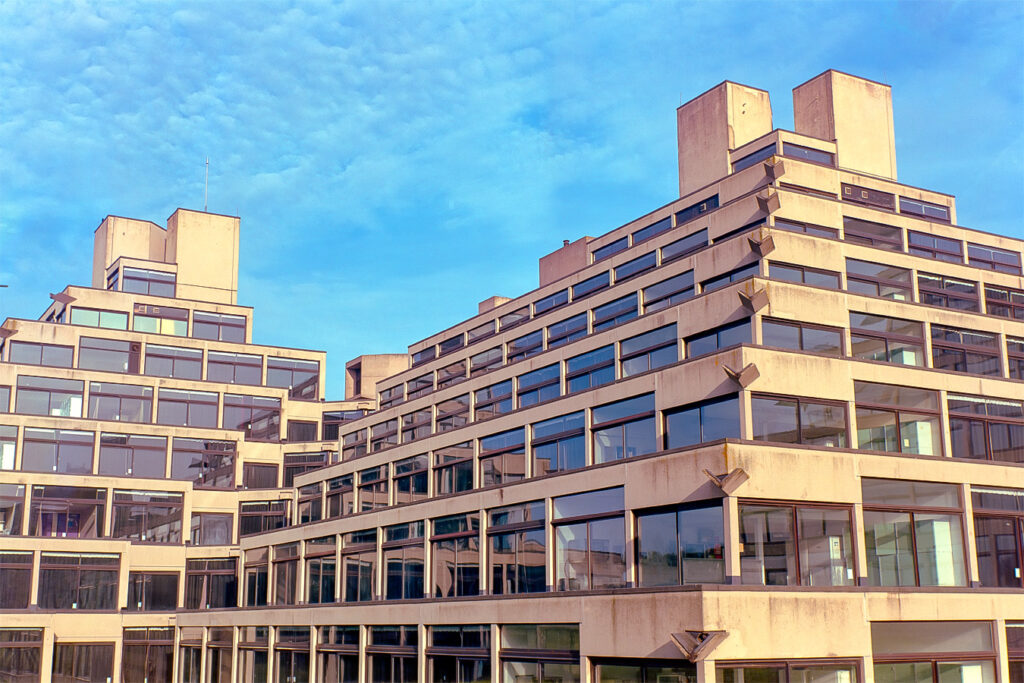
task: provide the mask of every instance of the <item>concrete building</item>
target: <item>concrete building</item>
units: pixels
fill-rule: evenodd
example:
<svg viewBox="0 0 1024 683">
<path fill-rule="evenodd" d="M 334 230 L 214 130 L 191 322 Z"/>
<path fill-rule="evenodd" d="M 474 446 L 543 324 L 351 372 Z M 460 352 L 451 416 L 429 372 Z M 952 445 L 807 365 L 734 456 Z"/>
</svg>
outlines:
<svg viewBox="0 0 1024 683">
<path fill-rule="evenodd" d="M 540 259 L 539 288 L 520 296 L 486 298 L 475 316 L 410 346 L 407 354 L 364 355 L 346 364 L 345 401 L 323 401 L 323 352 L 259 346 L 251 338 L 252 310 L 237 304 L 238 219 L 178 209 L 163 226 L 110 216 L 96 230 L 92 287 L 65 287 L 37 321 L 7 319 L 0 332 L 0 659 L 0 681 L 492 681 L 752 683 L 1018 683 L 1024 679 L 1024 241 L 958 226 L 954 197 L 897 181 L 890 87 L 829 70 L 793 90 L 795 131 L 774 129 L 768 92 L 726 81 L 678 108 L 679 198 L 598 238 L 583 237 Z"/>
</svg>

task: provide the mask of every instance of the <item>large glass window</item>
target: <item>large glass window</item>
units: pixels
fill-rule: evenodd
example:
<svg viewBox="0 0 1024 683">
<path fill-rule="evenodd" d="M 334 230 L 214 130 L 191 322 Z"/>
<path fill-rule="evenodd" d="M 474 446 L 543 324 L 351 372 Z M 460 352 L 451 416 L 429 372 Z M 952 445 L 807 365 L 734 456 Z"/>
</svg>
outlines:
<svg viewBox="0 0 1024 683">
<path fill-rule="evenodd" d="M 115 554 L 56 552 L 41 552 L 37 604 L 42 609 L 77 610 L 117 610 L 119 566 L 119 556 Z"/>
<path fill-rule="evenodd" d="M 593 262 L 595 263 L 627 249 L 629 244 L 629 240 L 628 236 L 623 236 L 593 251 Z"/>
<path fill-rule="evenodd" d="M 122 270 L 121 281 L 121 291 L 173 298 L 175 294 L 175 285 L 176 277 L 174 273 L 124 266 Z"/>
<path fill-rule="evenodd" d="M 79 344 L 78 368 L 84 369 L 137 374 L 140 368 L 141 348 L 141 343 L 116 340 L 82 337 Z"/>
<path fill-rule="evenodd" d="M 916 366 L 924 366 L 924 326 L 922 322 L 862 313 L 850 312 L 851 352 L 854 357 L 869 360 Z"/>
<path fill-rule="evenodd" d="M 1024 463 L 1024 403 L 1013 400 L 954 394 L 950 393 L 947 400 L 952 453 L 953 457 L 1017 463 Z"/>
<path fill-rule="evenodd" d="M 838 272 L 772 261 L 770 265 L 770 277 L 773 279 L 836 290 L 840 289 L 840 276 Z"/>
<path fill-rule="evenodd" d="M 571 358 L 566 361 L 566 377 L 567 393 L 574 393 L 612 382 L 615 378 L 615 345 L 611 344 Z"/>
<path fill-rule="evenodd" d="M 197 512 L 193 512 L 191 516 L 189 542 L 194 546 L 223 545 L 230 545 L 232 541 L 234 522 L 232 513 Z"/>
<path fill-rule="evenodd" d="M 398 444 L 398 420 L 395 418 L 377 424 L 371 425 L 370 430 L 371 446 L 371 452 L 376 452 Z"/>
<path fill-rule="evenodd" d="M 588 335 L 588 314 L 584 312 L 567 319 L 554 324 L 547 327 L 548 349 L 553 349 L 584 337 Z"/>
<path fill-rule="evenodd" d="M 479 594 L 480 576 L 479 517 L 475 512 L 436 519 L 432 521 L 432 535 L 431 542 L 433 562 L 432 566 L 433 586 L 434 597 L 455 597 Z"/>
<path fill-rule="evenodd" d="M 122 665 L 122 680 L 127 682 L 142 681 L 171 681 L 173 676 L 174 646 L 174 626 L 169 627 L 123 628 Z"/>
<path fill-rule="evenodd" d="M 177 606 L 179 573 L 161 573 L 131 572 L 129 576 L 128 585 L 127 610 L 142 612 L 174 610 Z"/>
<path fill-rule="evenodd" d="M 150 543 L 181 544 L 182 537 L 183 493 L 113 490 L 113 516 L 111 536 L 115 538 L 121 538 Z"/>
<path fill-rule="evenodd" d="M 897 227 L 845 216 L 843 220 L 844 226 L 844 239 L 850 242 L 867 245 L 890 251 L 902 251 L 903 244 L 902 229 Z M 849 198 L 847 190 L 853 186 L 844 185 L 844 198 Z M 862 188 L 857 188 L 864 193 L 873 192 Z M 893 195 L 887 195 L 891 199 Z"/>
<path fill-rule="evenodd" d="M 365 416 L 367 411 L 363 409 L 355 410 L 333 411 L 324 411 L 322 415 L 322 421 L 321 440 L 326 441 L 331 440 L 335 441 L 339 439 L 341 426 L 345 423 Z"/>
<path fill-rule="evenodd" d="M 807 323 L 779 320 L 764 318 L 762 322 L 762 344 L 768 347 L 798 350 L 832 356 L 841 356 L 843 351 L 843 334 L 841 329 Z"/>
<path fill-rule="evenodd" d="M 194 349 L 146 344 L 145 375 L 194 380 L 201 379 L 203 353 L 201 349 Z"/>
<path fill-rule="evenodd" d="M 469 367 L 470 377 L 474 377 L 498 368 L 502 366 L 504 362 L 503 352 L 500 346 L 472 355 L 469 360 Z"/>
<path fill-rule="evenodd" d="M 238 384 L 261 385 L 263 356 L 247 354 L 209 351 L 207 355 L 207 381 Z"/>
<path fill-rule="evenodd" d="M 622 377 L 627 377 L 645 372 L 674 363 L 678 361 L 678 344 L 676 334 L 676 325 L 672 324 L 640 335 L 623 340 L 620 344 L 620 360 Z"/>
<path fill-rule="evenodd" d="M 491 680 L 490 655 L 490 625 L 460 625 L 458 626 L 429 626 L 430 641 L 426 649 L 428 674 L 430 680 L 457 683 L 484 683 Z"/>
<path fill-rule="evenodd" d="M 377 532 L 375 528 L 363 531 L 344 533 L 341 558 L 342 573 L 341 578 L 341 601 L 349 603 L 374 600 L 375 594 L 375 570 L 377 554 Z"/>
<path fill-rule="evenodd" d="M 593 309 L 593 333 L 609 329 L 638 317 L 638 300 L 636 292 Z"/>
<path fill-rule="evenodd" d="M 740 438 L 739 401 L 735 394 L 673 409 L 665 412 L 665 439 L 667 450 L 725 438 Z"/>
<path fill-rule="evenodd" d="M 217 428 L 217 409 L 218 397 L 216 393 L 210 392 L 176 390 L 161 388 L 158 394 L 158 400 L 157 423 L 165 425 L 198 427 Z"/>
<path fill-rule="evenodd" d="M 988 488 L 973 486 L 971 492 L 974 515 L 975 540 L 980 583 L 986 587 L 1024 588 L 1024 490 Z"/>
<path fill-rule="evenodd" d="M 754 395 L 751 400 L 753 419 L 753 438 L 757 440 L 843 448 L 847 446 L 846 404 L 838 402 L 825 402 L 806 398 Z"/>
<path fill-rule="evenodd" d="M 385 584 L 385 600 L 420 599 L 424 597 L 424 522 L 415 522 L 385 527 L 384 532 L 384 541 L 382 545 L 382 554 L 386 573 L 384 578 Z"/>
<path fill-rule="evenodd" d="M 858 449 L 925 455 L 942 455 L 942 445 L 937 392 L 915 388 L 855 381 L 854 386 L 855 391 Z"/>
<path fill-rule="evenodd" d="M 190 481 L 198 488 L 233 488 L 235 480 L 236 443 L 232 441 L 223 441 L 174 437 L 172 442 L 171 479 Z"/>
<path fill-rule="evenodd" d="M 577 301 L 596 292 L 608 287 L 610 284 L 610 271 L 606 271 L 572 286 L 572 297 L 573 301 Z"/>
<path fill-rule="evenodd" d="M 695 665 L 688 663 L 681 663 L 677 661 L 639 660 L 599 660 L 595 661 L 595 683 L 655 683 L 666 681 L 693 683 L 697 675 Z"/>
<path fill-rule="evenodd" d="M 999 356 L 999 338 L 997 334 L 949 327 L 932 324 L 931 329 L 933 368 L 976 374 L 1001 376 Z"/>
<path fill-rule="evenodd" d="M 310 631 L 308 625 L 299 627 L 277 627 L 274 651 L 275 655 L 276 681 L 288 683 L 310 683 Z"/>
<path fill-rule="evenodd" d="M 714 583 L 725 583 L 724 524 L 721 504 L 705 505 L 637 513 L 637 566 L 639 586 L 651 586 Z"/>
<path fill-rule="evenodd" d="M 434 490 L 436 495 L 447 495 L 473 489 L 473 446 L 470 441 L 457 444 L 433 451 L 434 463 Z"/>
<path fill-rule="evenodd" d="M 13 470 L 15 465 L 15 460 L 18 432 L 18 427 L 13 425 L 0 425 L 0 470 Z"/>
<path fill-rule="evenodd" d="M 298 576 L 300 563 L 298 542 L 273 546 L 273 605 L 293 605 L 297 603 Z"/>
<path fill-rule="evenodd" d="M 369 626 L 368 641 L 366 649 L 369 679 L 377 683 L 414 683 L 418 680 L 417 659 L 418 630 L 416 626 Z"/>
<path fill-rule="evenodd" d="M 543 330 L 537 330 L 513 340 L 507 343 L 507 362 L 511 363 L 522 360 L 537 354 L 543 351 Z"/>
<path fill-rule="evenodd" d="M 247 441 L 263 441 L 276 442 L 280 440 L 281 430 L 281 402 L 279 398 L 230 394 L 225 393 L 223 404 L 223 428 L 243 431 Z"/>
<path fill-rule="evenodd" d="M 585 423 L 584 411 L 574 413 L 536 423 L 531 426 L 531 449 L 533 456 L 533 475 L 537 476 L 584 467 L 586 462 L 584 431 Z"/>
<path fill-rule="evenodd" d="M 382 410 L 404 402 L 404 384 L 398 384 L 398 385 L 384 389 L 380 392 L 379 401 L 379 405 Z M 429 388 L 417 385 L 417 396 L 427 393 L 433 389 L 433 375 L 429 374 L 424 377 L 429 378 Z"/>
<path fill-rule="evenodd" d="M 523 479 L 526 472 L 526 465 L 523 427 L 485 437 L 479 440 L 480 481 L 482 486 L 498 485 Z"/>
<path fill-rule="evenodd" d="M 960 310 L 980 311 L 978 288 L 977 282 L 946 276 L 919 272 L 917 278 L 920 302 L 924 304 L 939 306 Z"/>
<path fill-rule="evenodd" d="M 395 505 L 414 502 L 428 498 L 429 457 L 425 454 L 410 457 L 394 462 L 393 486 L 395 491 Z"/>
<path fill-rule="evenodd" d="M 355 500 L 354 477 L 353 473 L 336 477 L 328 480 L 326 494 L 327 516 L 330 519 L 352 514 L 355 510 Z"/>
<path fill-rule="evenodd" d="M 26 471 L 67 473 L 76 474 L 92 474 L 94 437 L 94 432 L 57 429 L 40 429 L 25 426 L 22 449 L 22 469 Z"/>
<path fill-rule="evenodd" d="M 409 413 L 402 416 L 402 434 L 401 439 L 402 443 L 408 443 L 428 436 L 433 432 L 432 423 L 433 417 L 432 410 L 429 406 L 427 408 Z"/>
<path fill-rule="evenodd" d="M 269 641 L 269 626 L 245 626 L 239 628 L 238 639 L 238 673 L 240 683 L 266 683 L 270 669 L 268 645 Z M 199 664 L 198 660 L 195 665 L 198 670 Z"/>
<path fill-rule="evenodd" d="M 71 324 L 109 329 L 122 330 L 127 330 L 128 316 L 126 312 L 73 307 L 71 311 Z"/>
<path fill-rule="evenodd" d="M 9 342 L 8 362 L 22 364 L 51 367 L 71 368 L 74 349 L 72 346 L 66 346 L 33 342 L 12 341 Z"/>
<path fill-rule="evenodd" d="M 534 302 L 534 315 L 537 316 L 564 305 L 568 303 L 569 299 L 569 293 L 568 289 L 562 289 Z"/>
<path fill-rule="evenodd" d="M 593 459 L 595 464 L 651 453 L 658 450 L 657 444 L 654 393 L 651 393 L 596 407 L 592 410 L 591 431 L 593 439 Z"/>
<path fill-rule="evenodd" d="M 512 386 L 512 379 L 479 389 L 474 392 L 475 409 L 474 416 L 477 421 L 488 419 L 513 411 Z"/>
<path fill-rule="evenodd" d="M 359 626 L 321 626 L 318 641 L 317 649 L 319 657 L 319 670 L 325 683 L 359 683 Z"/>
<path fill-rule="evenodd" d="M 449 398 L 437 404 L 436 432 L 440 433 L 459 428 L 467 424 L 469 420 L 470 402 L 469 393 Z"/>
<path fill-rule="evenodd" d="M 113 675 L 114 651 L 114 643 L 69 643 L 59 642 L 54 644 L 51 679 L 52 683 L 79 683 L 85 681 L 98 683 L 111 680 Z"/>
<path fill-rule="evenodd" d="M 244 551 L 244 597 L 246 606 L 264 606 L 268 604 L 269 579 L 269 547 L 249 549 Z"/>
<path fill-rule="evenodd" d="M 167 438 L 163 437 L 108 433 L 102 433 L 100 437 L 99 462 L 98 474 L 133 477 L 164 478 L 167 454 Z"/>
<path fill-rule="evenodd" d="M 68 380 L 43 377 L 18 376 L 15 413 L 64 417 L 82 417 L 84 382 L 79 380 Z"/>
<path fill-rule="evenodd" d="M 540 592 L 546 591 L 546 556 L 545 505 L 543 500 L 488 510 L 489 575 L 491 593 L 497 595 Z"/>
<path fill-rule="evenodd" d="M 193 316 L 193 337 L 204 339 L 243 343 L 245 340 L 246 320 L 244 316 L 225 314 L 217 314 L 208 312 L 194 311 Z"/>
<path fill-rule="evenodd" d="M 189 311 L 185 309 L 162 306 L 155 306 L 135 304 L 132 322 L 132 329 L 138 332 L 186 337 L 188 328 Z"/>
<path fill-rule="evenodd" d="M 271 357 L 267 357 L 266 386 L 288 388 L 290 398 L 304 400 L 316 400 L 318 396 L 319 382 L 319 363 L 315 361 Z"/>
<path fill-rule="evenodd" d="M 43 629 L 0 628 L 0 679 L 17 683 L 28 683 L 40 680 L 43 633 Z"/>
<path fill-rule="evenodd" d="M 24 516 L 25 494 L 25 486 L 16 484 L 0 484 L 0 536 L 17 536 L 22 535 L 22 523 Z"/>
<path fill-rule="evenodd" d="M 624 518 L 624 497 L 622 488 L 615 488 L 554 498 L 555 574 L 558 590 L 588 590 L 626 587 L 626 552 Z"/>
<path fill-rule="evenodd" d="M 185 590 L 185 609 L 207 609 L 237 607 L 237 558 L 218 558 L 216 559 L 186 559 Z"/>
<path fill-rule="evenodd" d="M 463 381 L 467 378 L 467 363 L 466 359 L 460 359 L 438 369 L 437 372 L 437 389 L 442 389 L 446 387 L 454 385 Z"/>
<path fill-rule="evenodd" d="M 289 500 L 278 500 L 276 501 L 263 501 L 241 502 L 239 509 L 239 537 L 273 530 L 289 526 L 291 517 Z"/>
<path fill-rule="evenodd" d="M 614 273 L 616 284 L 649 271 L 657 267 L 657 252 L 653 251 L 624 263 L 614 268 Z"/>
<path fill-rule="evenodd" d="M 869 586 L 963 586 L 966 580 L 963 546 L 962 515 L 958 485 L 863 478 L 862 482 L 865 534 Z"/>
<path fill-rule="evenodd" d="M 152 419 L 153 387 L 103 382 L 90 382 L 89 391 L 88 417 L 91 419 L 143 423 L 150 423 Z"/>
<path fill-rule="evenodd" d="M 687 357 L 692 358 L 707 354 L 722 348 L 726 348 L 738 344 L 751 342 L 751 321 L 747 319 L 716 328 L 690 336 L 685 339 Z"/>
<path fill-rule="evenodd" d="M 579 663 L 579 626 L 575 624 L 509 624 L 501 626 L 501 638 L 499 656 L 505 681 L 546 681 L 552 683 L 578 683 L 582 680 Z"/>
<path fill-rule="evenodd" d="M 701 293 L 707 293 L 720 289 L 731 283 L 740 281 L 760 274 L 760 265 L 758 261 L 744 266 L 740 267 L 714 277 L 704 280 L 701 284 Z"/>
<path fill-rule="evenodd" d="M 0 552 L 0 608 L 5 610 L 24 609 L 30 605 L 33 562 L 33 551 L 17 551 L 5 550 Z"/>
<path fill-rule="evenodd" d="M 762 504 L 757 501 L 746 501 L 739 505 L 741 554 L 740 559 L 741 579 L 744 584 L 763 585 L 845 586 L 854 585 L 853 545 L 851 535 L 851 511 L 850 507 L 799 506 L 792 504 Z"/>
<path fill-rule="evenodd" d="M 847 683 L 860 680 L 857 661 L 841 662 L 818 661 L 805 663 L 800 660 L 792 660 L 787 662 L 780 661 L 755 664 L 734 665 L 730 663 L 719 664 L 716 670 L 716 682 L 721 683 L 817 683 Z"/>
<path fill-rule="evenodd" d="M 388 467 L 384 465 L 363 470 L 358 473 L 358 499 L 360 511 L 367 511 L 387 507 L 389 503 L 388 480 Z"/>
<path fill-rule="evenodd" d="M 968 262 L 970 266 L 1013 274 L 1020 275 L 1022 271 L 1021 266 L 1021 253 L 980 245 L 968 242 Z"/>
<path fill-rule="evenodd" d="M 661 261 L 663 265 L 669 262 L 683 257 L 693 253 L 703 248 L 708 245 L 708 236 L 707 229 L 705 228 L 667 245 L 661 248 Z"/>
<path fill-rule="evenodd" d="M 901 301 L 913 301 L 911 285 L 911 270 L 872 262 L 846 258 L 847 291 Z"/>
<path fill-rule="evenodd" d="M 553 399 L 560 395 L 560 366 L 556 363 L 518 376 L 517 380 L 518 388 L 517 395 L 519 407 L 525 407 Z"/>
<path fill-rule="evenodd" d="M 971 681 L 975 683 L 995 683 L 995 646 L 993 642 L 991 623 L 986 621 L 943 621 L 921 622 L 902 621 L 898 622 L 874 622 L 870 624 L 875 680 L 879 683 L 899 683 L 905 681 L 920 683 L 948 683 L 956 681 Z"/>
<path fill-rule="evenodd" d="M 342 438 L 342 460 L 348 460 L 365 455 L 367 452 L 367 429 L 363 428 L 346 434 Z"/>
<path fill-rule="evenodd" d="M 29 535 L 40 537 L 71 538 L 99 538 L 104 536 L 104 517 L 107 489 L 46 485 L 37 485 L 32 487 L 29 526 Z"/>
<path fill-rule="evenodd" d="M 1024 291 L 1006 287 L 986 284 L 984 287 L 985 291 L 985 306 L 987 314 L 1019 320 L 1024 320 Z"/>
<path fill-rule="evenodd" d="M 211 627 L 208 631 L 206 651 L 207 665 L 207 683 L 229 683 L 233 680 L 232 655 L 234 636 L 234 627 Z"/>
</svg>

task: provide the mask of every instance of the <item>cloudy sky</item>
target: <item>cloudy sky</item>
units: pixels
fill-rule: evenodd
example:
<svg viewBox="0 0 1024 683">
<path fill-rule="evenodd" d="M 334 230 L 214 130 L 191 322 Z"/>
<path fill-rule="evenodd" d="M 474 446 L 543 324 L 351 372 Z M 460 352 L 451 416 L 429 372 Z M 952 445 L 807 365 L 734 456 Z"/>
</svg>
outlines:
<svg viewBox="0 0 1024 683">
<path fill-rule="evenodd" d="M 255 341 L 329 351 L 329 396 L 341 397 L 344 361 L 363 353 L 393 352 L 475 313 L 477 302 L 494 294 L 518 295 L 537 286 L 537 258 L 584 234 L 599 235 L 676 197 L 675 107 L 726 78 L 771 91 L 776 127 L 792 128 L 791 88 L 830 67 L 892 84 L 900 180 L 956 195 L 962 225 L 1024 238 L 1024 1 L 890 2 L 385 2 L 48 2 L 4 0 L 0 4 L 0 285 L 0 317 L 38 317 L 51 291 L 90 281 L 92 231 L 107 213 L 164 222 L 176 207 L 202 209 L 204 160 L 210 158 L 209 211 L 240 215 L 243 229 L 239 302 L 256 306 Z"/>
</svg>

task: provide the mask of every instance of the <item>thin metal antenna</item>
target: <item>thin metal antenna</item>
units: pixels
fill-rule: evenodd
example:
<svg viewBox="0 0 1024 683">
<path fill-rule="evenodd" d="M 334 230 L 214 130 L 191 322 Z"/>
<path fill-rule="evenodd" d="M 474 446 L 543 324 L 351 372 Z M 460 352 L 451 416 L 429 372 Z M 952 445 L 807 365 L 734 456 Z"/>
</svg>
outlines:
<svg viewBox="0 0 1024 683">
<path fill-rule="evenodd" d="M 204 212 L 207 212 L 208 201 L 208 185 L 209 163 L 209 157 L 206 158 L 205 167 L 204 194 Z"/>
</svg>

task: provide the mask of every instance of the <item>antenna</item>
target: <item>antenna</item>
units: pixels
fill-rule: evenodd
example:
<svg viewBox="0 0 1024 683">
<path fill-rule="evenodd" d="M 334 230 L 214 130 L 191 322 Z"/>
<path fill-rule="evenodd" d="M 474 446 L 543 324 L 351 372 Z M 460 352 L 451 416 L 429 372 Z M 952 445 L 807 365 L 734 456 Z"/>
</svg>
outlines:
<svg viewBox="0 0 1024 683">
<path fill-rule="evenodd" d="M 209 163 L 209 159 L 207 156 L 205 163 L 205 170 L 204 193 L 204 212 L 207 212 L 208 201 L 208 185 Z"/>
</svg>

